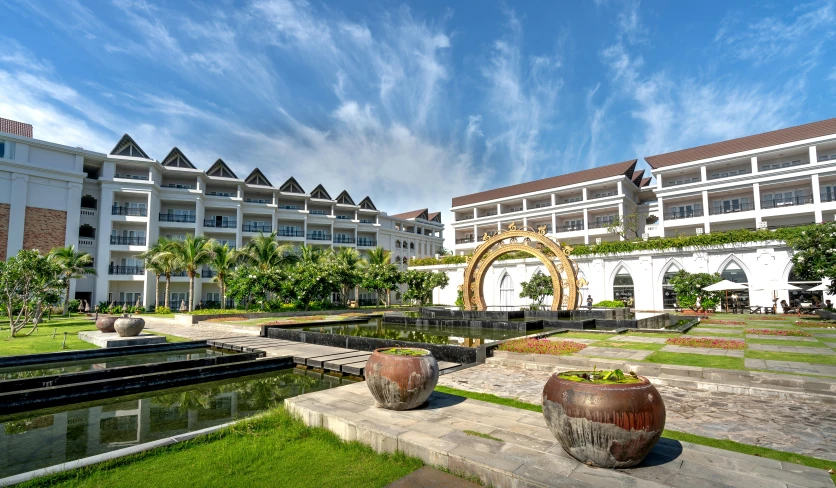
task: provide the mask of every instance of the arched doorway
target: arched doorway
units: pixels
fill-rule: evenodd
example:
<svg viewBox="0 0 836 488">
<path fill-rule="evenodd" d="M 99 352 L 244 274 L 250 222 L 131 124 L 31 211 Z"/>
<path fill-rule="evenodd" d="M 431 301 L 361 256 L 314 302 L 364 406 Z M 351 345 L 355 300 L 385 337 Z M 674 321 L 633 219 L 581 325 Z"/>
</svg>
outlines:
<svg viewBox="0 0 836 488">
<path fill-rule="evenodd" d="M 663 275 L 662 284 L 663 306 L 664 309 L 672 309 L 677 307 L 677 300 L 676 293 L 669 281 L 680 271 L 680 268 L 675 265 L 671 265 Z"/>
<path fill-rule="evenodd" d="M 722 279 L 749 286 L 748 285 L 748 279 L 745 272 L 737 262 L 731 261 L 726 266 L 721 273 Z M 729 292 L 730 304 L 734 301 L 734 297 L 737 297 L 737 305 L 745 307 L 749 307 L 749 288 L 741 290 L 736 290 L 732 292 Z"/>
<path fill-rule="evenodd" d="M 635 297 L 634 290 L 634 283 L 632 277 L 627 269 L 623 267 L 621 267 L 616 274 L 613 281 L 613 300 L 620 300 L 626 303 Z"/>
<path fill-rule="evenodd" d="M 809 288 L 817 286 L 822 282 L 819 280 L 807 280 L 803 279 L 795 273 L 795 268 L 793 267 L 790 271 L 787 283 L 800 287 L 800 290 L 789 290 L 789 303 L 793 306 L 797 306 L 802 302 L 806 303 L 813 302 L 813 297 L 815 297 L 817 302 L 823 302 L 823 291 L 809 291 Z"/>
<path fill-rule="evenodd" d="M 514 288 L 513 281 L 510 275 L 509 276 L 506 272 L 503 276 L 500 283 L 500 305 L 502 309 L 508 309 L 513 306 L 514 294 Z"/>
</svg>

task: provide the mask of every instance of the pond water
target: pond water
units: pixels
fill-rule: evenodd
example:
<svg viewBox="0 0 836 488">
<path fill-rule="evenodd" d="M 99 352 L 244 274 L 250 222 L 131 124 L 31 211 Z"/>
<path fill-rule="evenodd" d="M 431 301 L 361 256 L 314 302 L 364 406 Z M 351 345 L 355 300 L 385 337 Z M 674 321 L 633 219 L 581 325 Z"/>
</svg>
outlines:
<svg viewBox="0 0 836 488">
<path fill-rule="evenodd" d="M 297 330 L 363 337 L 397 340 L 435 344 L 475 347 L 488 343 L 535 333 L 540 331 L 528 331 L 453 327 L 424 325 L 409 325 L 385 323 L 380 319 L 372 319 L 368 323 L 302 327 L 296 328 Z"/>
<path fill-rule="evenodd" d="M 103 400 L 0 417 L 0 478 L 17 474 L 213 426 L 254 415 L 277 405 L 287 398 L 314 391 L 335 387 L 350 381 L 336 377 L 298 369 L 288 369 L 269 373 Z"/>
<path fill-rule="evenodd" d="M 234 351 L 211 348 L 194 348 L 143 354 L 136 354 L 123 356 L 63 362 L 56 362 L 4 368 L 0 368 L 0 381 L 5 380 L 19 379 L 85 371 L 106 369 L 125 366 L 195 359 L 236 353 Z"/>
</svg>

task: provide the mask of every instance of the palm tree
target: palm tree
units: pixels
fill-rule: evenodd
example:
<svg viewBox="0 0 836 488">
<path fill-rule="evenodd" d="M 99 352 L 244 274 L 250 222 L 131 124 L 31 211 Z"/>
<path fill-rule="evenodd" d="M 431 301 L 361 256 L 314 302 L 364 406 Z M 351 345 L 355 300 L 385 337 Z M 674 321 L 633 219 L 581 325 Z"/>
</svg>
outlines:
<svg viewBox="0 0 836 488">
<path fill-rule="evenodd" d="M 322 256 L 322 250 L 315 246 L 303 244 L 299 248 L 299 260 L 304 264 L 312 264 L 318 262 Z"/>
<path fill-rule="evenodd" d="M 241 252 L 241 257 L 246 263 L 265 271 L 279 267 L 283 267 L 296 261 L 296 257 L 292 250 L 292 246 L 285 244 L 279 244 L 276 240 L 277 234 L 274 232 L 268 235 L 262 234 L 252 239 Z"/>
<path fill-rule="evenodd" d="M 336 252 L 332 249 L 328 255 L 328 259 L 334 264 L 334 270 L 339 280 L 340 290 L 342 301 L 344 306 L 348 305 L 349 291 L 359 283 L 359 276 L 357 272 L 357 268 L 361 260 L 359 253 L 354 248 L 342 247 Z"/>
<path fill-rule="evenodd" d="M 154 306 L 156 311 L 158 306 L 160 279 L 166 273 L 166 269 L 162 262 L 158 261 L 155 257 L 163 251 L 161 244 L 162 238 L 144 252 L 136 256 L 144 261 L 145 269 L 155 274 L 155 289 Z M 166 290 L 166 295 L 168 295 L 168 287 Z"/>
<path fill-rule="evenodd" d="M 226 287 L 226 281 L 230 273 L 240 259 L 239 252 L 234 249 L 230 249 L 226 242 L 222 245 L 219 243 L 215 243 L 213 249 L 213 255 L 211 260 L 208 264 L 216 273 L 214 280 L 219 284 L 221 305 L 221 309 L 225 309 Z"/>
<path fill-rule="evenodd" d="M 68 315 L 69 311 L 70 285 L 71 280 L 81 278 L 85 275 L 95 275 L 96 271 L 92 266 L 93 260 L 92 256 L 86 252 L 76 251 L 75 246 L 72 245 L 54 249 L 49 253 L 48 258 L 60 267 L 60 273 L 65 285 L 65 297 L 63 309 L 63 315 Z"/>
<path fill-rule="evenodd" d="M 170 293 L 171 275 L 176 269 L 177 264 L 175 258 L 172 248 L 178 244 L 178 241 L 165 237 L 160 237 L 157 242 L 144 253 L 140 256 L 145 256 L 147 253 L 147 258 L 154 262 L 154 268 L 158 270 L 166 279 L 164 306 L 166 309 L 170 309 Z"/>
<path fill-rule="evenodd" d="M 367 260 L 370 265 L 376 265 L 389 264 L 391 261 L 391 251 L 386 250 L 382 247 L 379 246 L 369 251 L 368 255 Z"/>
<path fill-rule="evenodd" d="M 174 241 L 170 247 L 170 252 L 177 268 L 184 270 L 189 278 L 188 311 L 194 311 L 194 281 L 199 269 L 204 265 L 209 263 L 213 257 L 213 251 L 214 241 L 205 236 L 195 236 L 192 234 L 187 234 L 184 240 Z"/>
</svg>

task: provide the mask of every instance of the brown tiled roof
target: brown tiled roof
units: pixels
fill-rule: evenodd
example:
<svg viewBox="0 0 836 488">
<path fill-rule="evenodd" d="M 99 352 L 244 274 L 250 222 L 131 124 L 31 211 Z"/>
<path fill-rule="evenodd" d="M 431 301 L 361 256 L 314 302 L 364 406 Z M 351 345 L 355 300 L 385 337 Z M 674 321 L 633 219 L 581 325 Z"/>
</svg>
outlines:
<svg viewBox="0 0 836 488">
<path fill-rule="evenodd" d="M 634 171 L 630 179 L 638 187 L 643 177 L 645 170 L 642 170 L 638 171 Z"/>
<path fill-rule="evenodd" d="M 630 178 L 634 171 L 637 160 L 633 159 L 628 161 L 567 174 L 509 186 L 453 198 L 452 203 L 453 207 L 465 205 L 539 191 L 615 176 L 623 175 Z"/>
<path fill-rule="evenodd" d="M 432 212 L 434 213 L 429 213 L 428 218 L 428 220 L 432 221 L 434 219 L 438 216 L 440 216 L 440 212 Z"/>
<path fill-rule="evenodd" d="M 7 119 L 0 117 L 0 132 L 4 132 L 30 138 L 33 138 L 33 126 L 30 124 Z"/>
<path fill-rule="evenodd" d="M 392 217 L 407 220 L 416 218 L 425 212 L 429 212 L 427 208 L 423 208 L 425 209 L 420 209 L 399 214 L 392 215 Z"/>
<path fill-rule="evenodd" d="M 653 156 L 649 156 L 644 158 L 653 169 L 658 168 L 746 151 L 813 138 L 836 134 L 836 118 L 830 119 L 749 136 Z"/>
<path fill-rule="evenodd" d="M 637 185 L 641 188 L 646 186 L 650 183 L 651 179 L 652 178 L 648 177 L 646 178 L 642 178 L 640 185 Z"/>
</svg>

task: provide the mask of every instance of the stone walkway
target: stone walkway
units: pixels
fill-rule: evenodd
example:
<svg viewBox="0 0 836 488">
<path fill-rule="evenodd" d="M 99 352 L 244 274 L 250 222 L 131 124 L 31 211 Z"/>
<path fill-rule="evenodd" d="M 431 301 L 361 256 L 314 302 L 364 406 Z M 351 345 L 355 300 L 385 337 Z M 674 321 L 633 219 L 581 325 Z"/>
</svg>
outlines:
<svg viewBox="0 0 836 488">
<path fill-rule="evenodd" d="M 204 340 L 225 338 L 243 335 L 244 331 L 229 331 L 218 329 L 179 325 L 175 324 L 173 320 L 169 319 L 149 319 L 146 319 L 146 325 L 145 329 L 149 331 L 176 336 L 193 340 Z M 250 335 L 258 336 L 259 331 L 256 327 Z"/>
<path fill-rule="evenodd" d="M 768 335 L 750 334 L 746 334 L 746 339 L 773 340 L 783 341 L 810 342 L 818 342 L 817 338 L 811 337 L 789 336 L 774 336 Z"/>
<path fill-rule="evenodd" d="M 820 355 L 836 355 L 836 353 L 832 349 L 821 347 L 796 346 L 784 345 L 750 344 L 747 346 L 749 350 L 758 351 L 778 352 L 789 353 L 815 354 Z"/>
<path fill-rule="evenodd" d="M 591 339 L 569 338 L 561 338 L 560 334 L 548 337 L 547 340 L 555 342 L 562 342 L 564 341 L 569 342 L 573 342 L 583 344 L 590 344 L 599 341 L 599 339 Z"/>
<path fill-rule="evenodd" d="M 635 343 L 656 344 L 665 344 L 668 338 L 654 337 L 643 337 L 627 335 L 612 338 L 610 341 L 617 342 L 631 342 Z"/>
<path fill-rule="evenodd" d="M 596 357 L 620 359 L 638 360 L 642 360 L 656 351 L 642 350 L 623 349 L 600 347 L 590 346 L 575 354 L 576 356 Z"/>
<path fill-rule="evenodd" d="M 713 356 L 732 357 L 743 358 L 745 350 L 736 350 L 712 348 L 694 347 L 671 345 L 665 345 L 660 351 L 664 352 L 696 354 Z"/>
<path fill-rule="evenodd" d="M 701 327 L 697 327 L 689 330 L 689 335 L 693 335 L 698 333 L 702 334 L 703 333 L 733 334 L 739 333 L 742 334 L 743 332 L 743 327 L 738 330 L 727 328 L 723 328 Z"/>
<path fill-rule="evenodd" d="M 713 438 L 724 439 L 827 459 L 836 460 L 836 409 L 833 405 L 799 398 L 794 400 L 779 400 L 749 396 L 690 390 L 667 386 L 658 386 L 667 408 L 667 428 Z M 488 363 L 442 376 L 439 380 L 439 385 L 515 399 L 531 403 L 541 403 L 542 387 L 552 373 L 499 366 Z"/>
<path fill-rule="evenodd" d="M 819 375 L 836 377 L 836 366 L 821 365 L 802 362 L 785 361 L 775 360 L 767 360 L 746 358 L 744 361 L 744 367 L 751 369 L 769 370 L 790 373 Z"/>
</svg>

